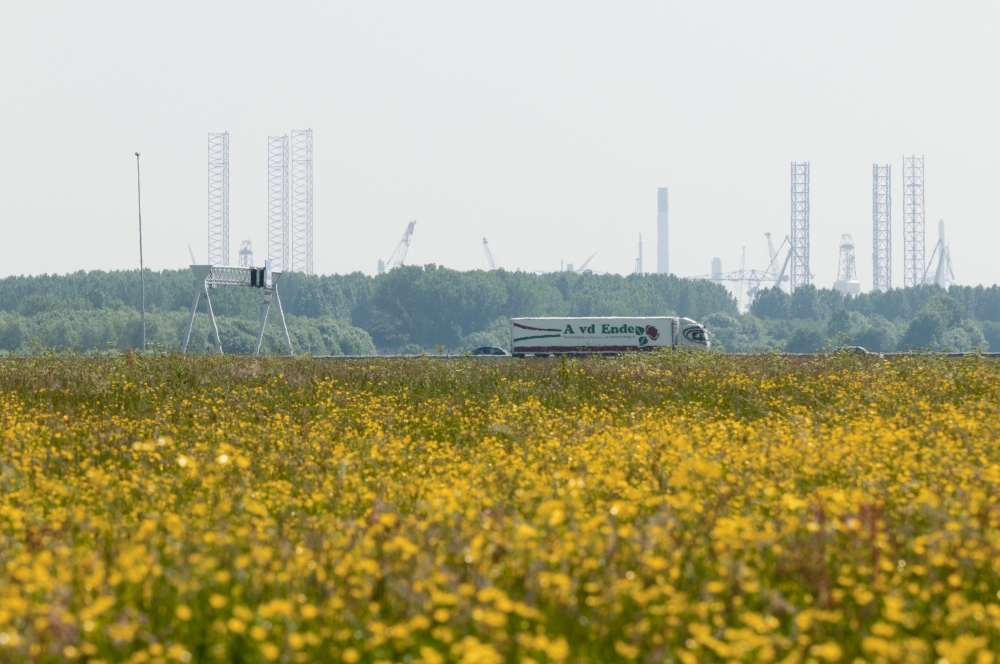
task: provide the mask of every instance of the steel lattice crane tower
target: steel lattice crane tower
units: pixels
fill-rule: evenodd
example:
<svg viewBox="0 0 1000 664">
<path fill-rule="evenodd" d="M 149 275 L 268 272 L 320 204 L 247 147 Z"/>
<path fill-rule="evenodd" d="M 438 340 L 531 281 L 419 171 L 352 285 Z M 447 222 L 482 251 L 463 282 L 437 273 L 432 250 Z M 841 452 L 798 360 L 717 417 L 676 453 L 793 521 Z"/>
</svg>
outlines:
<svg viewBox="0 0 1000 664">
<path fill-rule="evenodd" d="M 935 284 L 945 289 L 954 281 L 954 277 L 950 257 L 950 250 L 945 241 L 944 221 L 940 220 L 938 225 L 939 231 L 939 239 L 928 261 L 923 280 L 923 284 Z M 931 269 L 937 258 L 937 265 L 933 277 L 931 274 Z"/>
<path fill-rule="evenodd" d="M 848 282 L 857 280 L 853 237 L 849 234 L 843 234 L 840 245 L 840 253 L 838 267 L 838 280 Z"/>
<path fill-rule="evenodd" d="M 873 163 L 873 290 L 885 292 L 891 289 L 891 166 L 887 164 L 883 166 Z"/>
<path fill-rule="evenodd" d="M 208 133 L 208 262 L 212 265 L 229 265 L 229 132 Z"/>
<path fill-rule="evenodd" d="M 778 251 L 775 251 L 770 232 L 764 234 L 766 238 L 769 257 L 770 261 L 766 270 L 759 274 L 757 280 L 747 292 L 752 298 L 760 288 L 763 281 L 773 281 L 773 287 L 780 287 L 784 281 L 790 279 L 785 275 L 791 256 L 791 249 L 786 253 L 785 262 L 781 265 L 780 272 L 778 266 L 779 262 L 778 255 L 786 243 L 790 244 L 790 240 L 787 235 L 779 247 Z"/>
<path fill-rule="evenodd" d="M 925 212 L 924 189 L 924 157 L 903 156 L 903 247 L 904 269 L 904 287 L 916 286 L 922 283 L 925 270 Z"/>
<path fill-rule="evenodd" d="M 856 271 L 855 250 L 852 235 L 843 233 L 840 245 L 840 249 L 837 280 L 834 284 L 835 289 L 845 294 L 852 295 L 856 295 L 860 293 L 860 283 L 857 279 Z"/>
<path fill-rule="evenodd" d="M 416 219 L 409 222 L 402 237 L 390 256 L 386 263 L 379 259 L 378 273 L 383 274 L 387 268 L 390 270 L 403 265 L 408 251 L 415 227 Z"/>
<path fill-rule="evenodd" d="M 311 129 L 291 131 L 291 202 L 289 270 L 313 274 L 313 136 Z"/>
<path fill-rule="evenodd" d="M 810 218 L 809 190 L 810 186 L 810 166 L 808 162 L 791 164 L 791 223 L 790 244 L 791 258 L 790 291 L 794 292 L 797 287 L 809 284 L 811 279 L 809 262 L 810 252 L 809 238 L 810 234 L 809 224 Z"/>
<path fill-rule="evenodd" d="M 268 136 L 268 257 L 272 262 L 272 270 L 279 272 L 290 271 L 289 236 L 289 143 L 287 134 L 283 136 Z"/>
<path fill-rule="evenodd" d="M 253 268 L 253 257 L 252 244 L 250 238 L 241 242 L 240 249 L 238 255 L 238 267 Z"/>
<path fill-rule="evenodd" d="M 495 270 L 496 268 L 495 260 L 491 250 L 489 247 L 488 242 L 486 237 L 483 237 L 482 243 L 484 252 L 484 256 L 489 270 Z"/>
</svg>

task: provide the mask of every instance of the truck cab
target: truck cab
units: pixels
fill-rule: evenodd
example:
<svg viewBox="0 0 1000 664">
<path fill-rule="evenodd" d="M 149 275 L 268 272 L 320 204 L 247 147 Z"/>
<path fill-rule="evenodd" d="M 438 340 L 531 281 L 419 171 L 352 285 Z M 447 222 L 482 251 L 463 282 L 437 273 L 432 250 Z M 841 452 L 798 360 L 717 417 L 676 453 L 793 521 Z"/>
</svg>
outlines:
<svg viewBox="0 0 1000 664">
<path fill-rule="evenodd" d="M 673 318 L 672 327 L 673 347 L 682 347 L 686 346 L 706 350 L 710 349 L 710 341 L 706 330 L 704 326 L 689 318 L 679 317 L 681 318 Z"/>
</svg>

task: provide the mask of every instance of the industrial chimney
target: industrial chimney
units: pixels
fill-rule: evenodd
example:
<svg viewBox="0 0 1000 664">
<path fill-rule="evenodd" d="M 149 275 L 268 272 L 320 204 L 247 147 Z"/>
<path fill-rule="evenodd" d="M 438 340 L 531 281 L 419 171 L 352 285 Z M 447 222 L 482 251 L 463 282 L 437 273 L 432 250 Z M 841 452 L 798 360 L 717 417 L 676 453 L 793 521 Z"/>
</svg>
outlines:
<svg viewBox="0 0 1000 664">
<path fill-rule="evenodd" d="M 658 188 L 657 227 L 657 272 L 661 274 L 670 274 L 669 263 L 668 217 L 668 188 Z"/>
</svg>

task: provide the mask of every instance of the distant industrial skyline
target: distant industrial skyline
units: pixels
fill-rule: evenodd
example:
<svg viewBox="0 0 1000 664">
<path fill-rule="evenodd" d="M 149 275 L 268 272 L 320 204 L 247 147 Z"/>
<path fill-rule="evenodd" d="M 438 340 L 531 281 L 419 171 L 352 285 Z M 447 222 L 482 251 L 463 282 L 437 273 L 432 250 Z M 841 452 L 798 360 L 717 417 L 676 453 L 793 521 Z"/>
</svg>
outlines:
<svg viewBox="0 0 1000 664">
<path fill-rule="evenodd" d="M 767 266 L 766 231 L 779 243 L 789 231 L 788 164 L 810 163 L 810 282 L 828 288 L 836 278 L 842 234 L 854 237 L 861 288 L 872 289 L 872 163 L 893 165 L 891 285 L 904 285 L 903 154 L 924 157 L 928 260 L 938 219 L 944 219 L 957 283 L 1000 282 L 993 255 L 1000 240 L 1000 215 L 991 199 L 1000 166 L 992 156 L 1000 139 L 997 123 L 1000 7 L 986 2 L 939 5 L 903 3 L 812 5 L 779 2 L 760 6 L 567 3 L 547 4 L 394 6 L 303 4 L 296 11 L 310 20 L 292 24 L 277 7 L 180 4 L 159 7 L 116 3 L 93 7 L 8 4 L 0 11 L 0 79 L 9 103 L 2 106 L 0 185 L 7 252 L 0 275 L 137 268 L 133 152 L 142 152 L 145 263 L 152 269 L 185 267 L 189 245 L 206 260 L 206 134 L 228 130 L 229 259 L 234 262 L 239 242 L 251 238 L 259 262 L 267 248 L 267 138 L 300 126 L 314 129 L 314 272 L 375 272 L 411 219 L 419 219 L 406 262 L 473 270 L 482 266 L 484 236 L 500 268 L 550 271 L 596 254 L 589 268 L 626 274 L 634 269 L 637 236 L 645 237 L 645 271 L 659 270 L 657 189 L 669 189 L 669 269 L 680 277 L 708 273 L 716 255 L 726 271 L 736 269 L 745 246 L 747 268 Z"/>
</svg>

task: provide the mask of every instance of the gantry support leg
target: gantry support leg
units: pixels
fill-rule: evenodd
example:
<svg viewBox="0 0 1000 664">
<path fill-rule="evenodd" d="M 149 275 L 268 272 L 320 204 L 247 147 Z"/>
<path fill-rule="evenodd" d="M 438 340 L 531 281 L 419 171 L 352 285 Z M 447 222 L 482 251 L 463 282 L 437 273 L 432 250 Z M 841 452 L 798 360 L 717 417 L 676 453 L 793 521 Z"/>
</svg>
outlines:
<svg viewBox="0 0 1000 664">
<path fill-rule="evenodd" d="M 210 322 L 213 330 L 216 342 L 216 349 L 219 354 L 223 354 L 221 341 L 212 306 L 209 295 L 207 281 L 204 284 L 204 290 Z"/>
<path fill-rule="evenodd" d="M 286 342 L 288 349 L 288 355 L 291 356 L 294 354 L 282 307 L 276 286 L 275 283 L 274 294 Z"/>
<path fill-rule="evenodd" d="M 255 351 L 254 355 L 259 355 L 261 350 L 262 342 L 272 294 L 270 290 L 265 290 L 264 299 L 261 309 L 261 318 Z"/>
<path fill-rule="evenodd" d="M 205 284 L 197 285 L 194 300 L 192 306 L 186 333 L 182 347 L 182 352 L 186 353 L 189 343 L 190 337 L 192 332 L 193 324 L 198 304 L 200 300 L 201 292 Z"/>
</svg>

